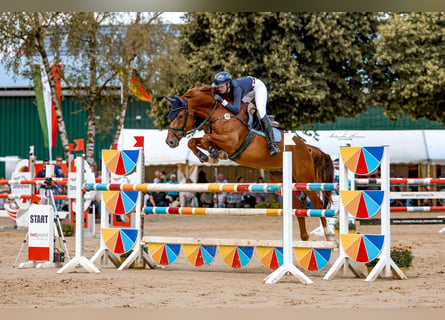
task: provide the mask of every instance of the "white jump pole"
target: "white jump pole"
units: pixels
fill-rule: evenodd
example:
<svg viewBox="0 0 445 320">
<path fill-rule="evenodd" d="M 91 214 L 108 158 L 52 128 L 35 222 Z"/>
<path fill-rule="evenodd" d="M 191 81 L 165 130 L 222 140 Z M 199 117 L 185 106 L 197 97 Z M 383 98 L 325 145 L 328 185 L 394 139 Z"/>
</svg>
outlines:
<svg viewBox="0 0 445 320">
<path fill-rule="evenodd" d="M 58 275 L 64 272 L 69 272 L 73 271 L 78 267 L 83 267 L 87 271 L 91 273 L 100 273 L 100 270 L 83 255 L 83 225 L 84 201 L 84 197 L 82 192 L 84 183 L 84 161 L 83 156 L 79 155 L 76 158 L 76 214 L 75 255 L 70 261 L 57 271 Z"/>
<path fill-rule="evenodd" d="M 273 284 L 278 282 L 284 275 L 289 274 L 293 275 L 304 284 L 310 284 L 314 282 L 309 278 L 293 264 L 293 254 L 292 249 L 293 238 L 292 217 L 292 152 L 288 151 L 283 151 L 283 185 L 282 189 L 283 199 L 283 264 L 263 280 L 267 284 Z"/>
</svg>

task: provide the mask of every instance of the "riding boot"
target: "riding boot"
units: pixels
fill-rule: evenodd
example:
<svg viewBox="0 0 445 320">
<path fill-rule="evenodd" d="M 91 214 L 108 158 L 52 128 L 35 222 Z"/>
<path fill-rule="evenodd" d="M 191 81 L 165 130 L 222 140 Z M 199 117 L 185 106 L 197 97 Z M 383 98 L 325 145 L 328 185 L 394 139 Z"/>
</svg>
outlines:
<svg viewBox="0 0 445 320">
<path fill-rule="evenodd" d="M 273 128 L 272 127 L 269 119 L 267 115 L 261 119 L 261 121 L 268 145 L 269 156 L 273 156 L 281 151 L 280 150 L 278 146 L 274 140 Z"/>
</svg>

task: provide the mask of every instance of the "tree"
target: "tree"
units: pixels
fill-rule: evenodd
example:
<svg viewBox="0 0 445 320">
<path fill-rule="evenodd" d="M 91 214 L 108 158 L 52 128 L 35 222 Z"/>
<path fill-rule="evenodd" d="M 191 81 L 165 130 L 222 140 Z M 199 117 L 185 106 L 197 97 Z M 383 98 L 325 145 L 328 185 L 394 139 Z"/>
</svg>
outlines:
<svg viewBox="0 0 445 320">
<path fill-rule="evenodd" d="M 31 72 L 28 64 L 33 63 L 42 64 L 47 74 L 51 89 L 51 93 L 56 113 L 59 131 L 63 147 L 65 158 L 68 159 L 69 151 L 69 141 L 64 121 L 62 110 L 57 96 L 55 82 L 51 70 L 51 64 L 60 64 L 60 58 L 59 53 L 61 42 L 62 32 L 61 23 L 65 18 L 65 14 L 61 13 L 54 13 L 36 12 L 28 13 L 0 13 L 0 52 L 4 57 L 3 61 L 8 69 L 13 71 L 16 75 L 20 75 L 31 78 Z"/>
<path fill-rule="evenodd" d="M 122 128 L 128 101 L 130 96 L 129 85 L 133 76 L 143 81 L 144 89 L 149 90 L 152 99 L 151 104 L 155 106 L 170 89 L 172 80 L 176 78 L 176 75 L 183 65 L 182 56 L 178 54 L 179 44 L 176 38 L 177 26 L 162 24 L 159 20 L 160 13 L 147 13 L 143 14 L 138 11 L 134 20 L 127 28 L 125 38 L 119 46 L 120 49 L 119 54 L 122 62 L 118 68 L 123 87 L 122 104 L 119 117 L 119 121 L 114 136 L 113 143 L 117 143 Z M 151 109 L 147 109 L 147 115 L 150 116 Z"/>
<path fill-rule="evenodd" d="M 18 75 L 29 75 L 29 68 L 20 56 L 22 52 L 28 61 L 33 61 L 40 57 L 49 75 L 50 62 L 47 51 L 51 50 L 54 63 L 63 62 L 62 79 L 77 100 L 81 102 L 87 115 L 86 159 L 90 165 L 94 164 L 95 140 L 99 133 L 116 131 L 114 142 L 118 140 L 120 129 L 124 122 L 129 96 L 129 82 L 136 68 L 142 78 L 144 86 L 155 96 L 164 95 L 167 91 L 165 86 L 169 86 L 177 71 L 176 63 L 181 64 L 177 41 L 175 42 L 174 33 L 159 20 L 160 12 L 136 13 L 133 21 L 130 13 L 88 12 L 71 12 L 69 13 L 4 13 L 0 15 L 0 43 L 2 47 L 0 52 L 13 58 L 9 59 L 9 67 Z M 56 110 L 66 159 L 69 154 L 69 141 L 63 122 L 62 110 L 57 103 Z M 54 81 L 50 79 L 53 97 L 56 91 Z"/>
<path fill-rule="evenodd" d="M 402 111 L 415 119 L 424 118 L 434 121 L 439 121 L 445 124 L 445 65 L 444 50 L 445 16 L 443 12 L 423 13 L 394 14 L 389 16 L 386 23 L 381 25 L 379 29 L 379 37 L 376 41 L 376 50 L 377 58 L 380 64 L 387 66 L 390 81 L 386 81 L 385 85 L 373 93 L 373 98 L 376 104 L 385 107 L 387 116 L 393 119 L 397 118 Z"/>
<path fill-rule="evenodd" d="M 268 113 L 275 114 L 282 127 L 288 129 L 295 129 L 318 122 L 335 121 L 337 116 L 353 117 L 368 109 L 366 92 L 372 84 L 377 87 L 380 82 L 372 80 L 384 78 L 384 70 L 375 71 L 381 67 L 375 64 L 373 40 L 376 36 L 379 23 L 378 15 L 371 13 L 321 13 L 260 12 L 256 13 L 190 13 L 186 15 L 186 23 L 181 35 L 182 52 L 187 60 L 187 69 L 179 81 L 176 94 L 182 95 L 190 87 L 210 84 L 217 71 L 225 70 L 230 72 L 234 78 L 249 75 L 262 79 L 269 89 L 268 106 Z M 169 105 L 165 103 L 162 110 L 158 110 L 157 116 L 165 118 Z"/>
<path fill-rule="evenodd" d="M 166 90 L 163 79 L 171 77 L 171 71 L 174 67 L 171 56 L 177 51 L 173 35 L 159 20 L 160 12 L 144 13 L 137 13 L 133 21 L 128 15 L 124 17 L 119 13 L 100 13 L 72 13 L 68 26 L 68 34 L 67 45 L 69 52 L 75 59 L 76 63 L 65 69 L 65 80 L 83 103 L 88 117 L 87 149 L 86 153 L 88 162 L 93 159 L 94 151 L 94 141 L 96 134 L 96 127 L 105 132 L 110 132 L 115 125 L 114 143 L 116 143 L 122 126 L 124 122 L 129 96 L 129 83 L 134 73 L 133 69 L 137 70 L 143 81 L 144 86 L 156 96 Z M 113 123 L 117 116 L 117 125 Z M 99 123 L 96 118 L 101 118 Z"/>
</svg>

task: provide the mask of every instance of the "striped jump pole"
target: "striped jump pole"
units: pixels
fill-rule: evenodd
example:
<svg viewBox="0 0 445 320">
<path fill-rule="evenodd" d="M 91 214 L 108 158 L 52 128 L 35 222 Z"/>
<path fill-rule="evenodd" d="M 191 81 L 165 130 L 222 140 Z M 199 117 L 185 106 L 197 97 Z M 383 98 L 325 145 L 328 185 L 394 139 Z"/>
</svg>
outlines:
<svg viewBox="0 0 445 320">
<path fill-rule="evenodd" d="M 36 179 L 28 180 L 20 180 L 16 179 L 8 180 L 0 180 L 0 185 L 41 185 L 46 183 L 46 178 L 34 178 Z M 67 185 L 68 183 L 68 178 L 51 178 L 52 183 L 54 184 L 63 185 Z M 96 183 L 100 183 L 101 182 L 101 178 L 96 178 Z"/>
<path fill-rule="evenodd" d="M 145 183 L 139 184 L 131 184 L 95 183 L 97 184 L 86 183 L 84 187 L 86 191 L 128 191 L 151 192 L 165 192 L 169 191 L 184 192 L 211 192 L 215 193 L 222 192 L 230 192 L 234 193 L 239 192 L 272 193 L 281 192 L 282 184 L 277 183 L 275 184 L 232 184 L 228 183 L 224 184 L 206 183 L 180 184 Z M 338 190 L 338 183 L 295 183 L 290 185 L 293 191 L 331 191 Z"/>
<path fill-rule="evenodd" d="M 13 200 L 14 199 L 33 199 L 46 198 L 45 196 L 36 194 L 37 195 L 33 195 L 7 194 L 0 194 L 0 198 Z M 54 199 L 57 200 L 65 200 L 67 199 L 67 195 L 53 195 Z"/>
<path fill-rule="evenodd" d="M 27 180 L 15 180 L 17 179 L 9 180 L 0 180 L 0 185 L 16 185 L 20 184 L 29 185 L 41 185 L 46 183 L 46 179 L 44 178 L 35 178 L 37 179 Z M 54 182 L 60 185 L 66 185 L 68 181 L 68 178 L 51 178 L 52 182 Z"/>
<path fill-rule="evenodd" d="M 417 206 L 419 207 L 411 206 L 407 206 L 403 207 L 391 207 L 390 210 L 392 212 L 428 212 L 445 211 L 445 206 Z"/>
<path fill-rule="evenodd" d="M 278 216 L 283 216 L 284 211 L 283 209 L 257 208 L 208 208 L 186 207 L 144 207 L 143 211 L 146 214 L 168 214 L 191 215 L 255 215 Z M 299 217 L 332 217 L 337 216 L 339 210 L 331 209 L 292 209 L 292 215 Z"/>
<path fill-rule="evenodd" d="M 445 184 L 445 178 L 390 178 L 390 184 L 405 184 L 422 185 Z M 376 184 L 381 184 L 382 179 L 380 178 L 356 178 L 355 183 L 359 185 Z"/>
</svg>

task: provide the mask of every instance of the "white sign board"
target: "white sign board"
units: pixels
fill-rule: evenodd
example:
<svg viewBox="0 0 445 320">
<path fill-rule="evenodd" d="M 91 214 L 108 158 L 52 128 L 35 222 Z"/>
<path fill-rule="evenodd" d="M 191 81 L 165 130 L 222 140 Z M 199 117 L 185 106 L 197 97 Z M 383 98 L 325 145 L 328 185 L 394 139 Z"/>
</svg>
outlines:
<svg viewBox="0 0 445 320">
<path fill-rule="evenodd" d="M 54 252 L 54 210 L 52 206 L 48 205 L 42 205 L 32 204 L 29 209 L 29 230 L 28 228 L 29 235 L 28 258 L 29 261 L 46 261 L 53 262 Z"/>
</svg>

